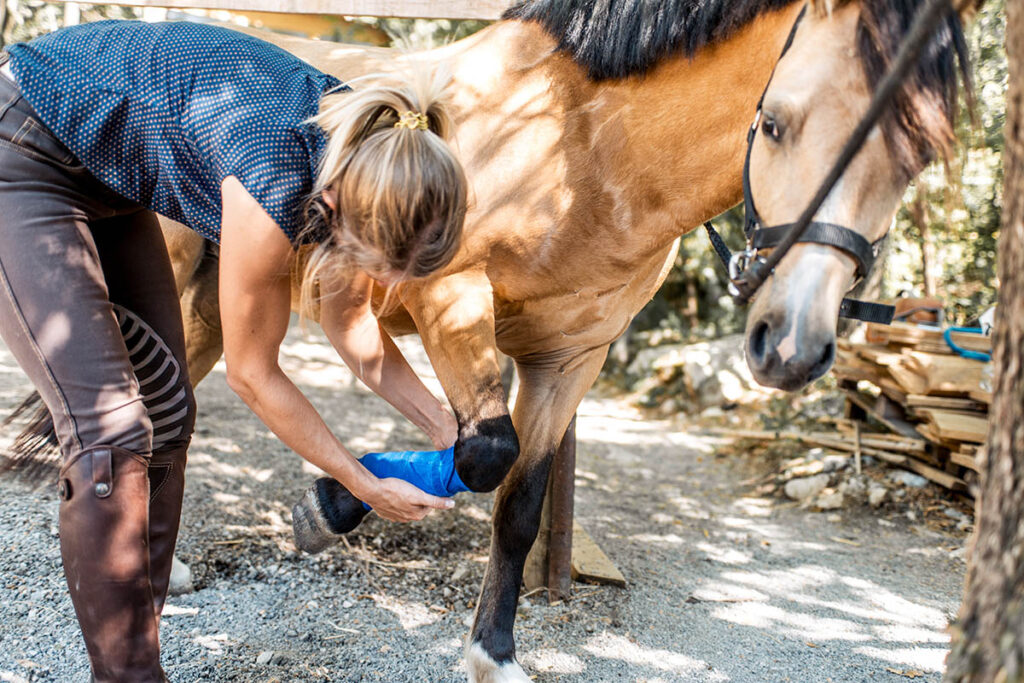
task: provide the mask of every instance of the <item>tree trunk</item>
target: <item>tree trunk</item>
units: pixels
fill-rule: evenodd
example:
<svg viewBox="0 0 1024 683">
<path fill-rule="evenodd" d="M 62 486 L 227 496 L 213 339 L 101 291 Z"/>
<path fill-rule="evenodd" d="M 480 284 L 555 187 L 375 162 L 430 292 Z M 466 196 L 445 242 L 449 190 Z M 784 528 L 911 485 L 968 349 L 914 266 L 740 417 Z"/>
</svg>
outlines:
<svg viewBox="0 0 1024 683">
<path fill-rule="evenodd" d="M 954 630 L 946 681 L 978 683 L 1024 681 L 1024 0 L 1007 0 L 1007 43 L 1009 62 L 1009 91 L 1007 96 L 1004 214 L 999 246 L 1000 291 L 995 342 L 993 397 L 986 460 L 981 467 L 981 494 L 978 502 L 976 531 L 969 559 L 964 602 Z"/>
<path fill-rule="evenodd" d="M 929 222 L 931 218 L 927 201 L 922 195 L 923 189 L 919 189 L 914 201 L 908 207 L 912 220 L 918 229 L 921 236 L 923 286 L 923 297 L 935 297 L 937 289 L 937 262 L 935 238 Z"/>
</svg>

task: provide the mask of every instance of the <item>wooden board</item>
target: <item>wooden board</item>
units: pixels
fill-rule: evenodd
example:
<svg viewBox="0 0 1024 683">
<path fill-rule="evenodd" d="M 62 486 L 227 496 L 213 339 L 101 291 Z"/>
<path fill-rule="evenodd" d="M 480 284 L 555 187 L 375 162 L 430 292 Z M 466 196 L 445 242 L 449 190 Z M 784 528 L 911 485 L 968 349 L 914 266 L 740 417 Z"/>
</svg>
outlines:
<svg viewBox="0 0 1024 683">
<path fill-rule="evenodd" d="M 928 417 L 932 427 L 941 439 L 953 441 L 965 441 L 975 443 L 984 443 L 988 434 L 989 419 L 956 412 L 936 409 L 923 408 L 919 411 Z"/>
<path fill-rule="evenodd" d="M 180 9 L 212 9 L 242 12 L 247 11 L 358 16 L 495 20 L 511 5 L 511 1 L 501 0 L 105 0 L 107 4 Z"/>
<path fill-rule="evenodd" d="M 979 387 L 978 389 L 970 391 L 968 395 L 972 399 L 990 406 L 992 402 L 992 393 Z"/>
<path fill-rule="evenodd" d="M 960 466 L 971 469 L 976 472 L 980 471 L 976 461 L 976 456 L 954 451 L 950 453 L 950 461 Z"/>
<path fill-rule="evenodd" d="M 953 352 L 945 342 L 942 331 L 936 328 L 924 327 L 903 323 L 894 323 L 888 326 L 875 323 L 868 323 L 867 337 L 877 343 L 887 343 L 914 346 L 924 343 L 935 349 L 946 349 L 948 354 Z M 965 349 L 982 352 L 991 353 L 992 347 L 992 337 L 980 334 L 956 332 L 951 334 L 954 343 Z"/>
<path fill-rule="evenodd" d="M 906 366 L 925 380 L 926 391 L 909 392 L 919 394 L 969 395 L 970 391 L 980 389 L 984 371 L 987 364 L 980 361 L 953 356 L 948 356 L 909 350 L 904 352 L 907 356 Z"/>
<path fill-rule="evenodd" d="M 976 412 L 983 412 L 987 411 L 987 407 L 984 403 L 968 398 L 944 397 L 912 394 L 907 396 L 906 405 L 917 408 L 935 408 L 959 411 Z"/>
<path fill-rule="evenodd" d="M 624 576 L 578 522 L 574 520 L 573 531 L 572 560 L 572 578 L 577 581 L 626 587 L 626 581 Z"/>
<path fill-rule="evenodd" d="M 927 465 L 912 458 L 908 458 L 904 466 L 931 481 L 951 490 L 965 492 L 968 490 L 965 482 L 960 478 Z"/>
<path fill-rule="evenodd" d="M 903 436 L 913 439 L 918 439 L 918 434 L 913 425 L 905 420 L 892 416 L 886 415 L 881 411 L 877 409 L 876 400 L 856 391 L 843 389 L 850 402 L 856 405 L 894 432 Z"/>
</svg>

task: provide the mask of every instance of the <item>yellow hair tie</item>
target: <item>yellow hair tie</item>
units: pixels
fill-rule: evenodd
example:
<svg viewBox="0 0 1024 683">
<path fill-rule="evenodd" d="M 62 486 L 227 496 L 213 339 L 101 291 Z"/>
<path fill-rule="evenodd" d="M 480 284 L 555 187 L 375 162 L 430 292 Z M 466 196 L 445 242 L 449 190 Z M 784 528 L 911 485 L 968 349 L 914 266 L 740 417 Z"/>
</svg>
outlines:
<svg viewBox="0 0 1024 683">
<path fill-rule="evenodd" d="M 425 131 L 429 129 L 428 119 L 426 115 L 417 112 L 407 111 L 401 114 L 399 119 L 394 125 L 395 129 L 404 127 L 413 130 L 423 130 Z"/>
</svg>

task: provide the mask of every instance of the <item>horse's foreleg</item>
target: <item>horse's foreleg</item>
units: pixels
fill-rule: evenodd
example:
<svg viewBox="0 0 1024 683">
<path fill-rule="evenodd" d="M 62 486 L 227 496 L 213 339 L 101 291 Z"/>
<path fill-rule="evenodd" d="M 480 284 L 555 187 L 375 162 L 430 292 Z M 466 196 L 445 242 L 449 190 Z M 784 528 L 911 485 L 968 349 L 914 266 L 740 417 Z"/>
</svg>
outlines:
<svg viewBox="0 0 1024 683">
<path fill-rule="evenodd" d="M 482 274 L 460 273 L 434 282 L 409 284 L 402 292 L 402 300 L 413 317 L 433 366 L 458 420 L 459 431 L 454 450 L 455 469 L 463 483 L 474 492 L 491 491 L 500 484 L 518 456 L 519 446 L 502 385 L 494 332 L 493 297 L 488 281 Z M 297 546 L 308 552 L 316 552 L 339 540 L 340 535 L 353 530 L 367 513 L 363 505 L 339 483 L 322 477 L 293 509 L 293 527 Z"/>
<path fill-rule="evenodd" d="M 469 680 L 473 683 L 492 683 L 529 680 L 515 659 L 513 628 L 526 557 L 537 535 L 552 458 L 583 396 L 596 378 L 604 361 L 606 348 L 589 352 L 577 360 L 572 370 L 563 372 L 557 367 L 520 367 L 520 386 L 514 414 L 514 422 L 522 444 L 522 453 L 498 492 L 493 511 L 493 528 L 489 560 L 474 623 L 467 646 L 466 659 Z"/>
<path fill-rule="evenodd" d="M 460 273 L 403 292 L 403 300 L 415 321 L 429 358 L 455 413 L 459 426 L 458 438 L 455 445 L 455 468 L 467 488 L 477 492 L 491 491 L 498 487 L 518 457 L 519 444 L 508 409 L 494 330 L 493 294 L 489 282 L 482 273 Z"/>
</svg>

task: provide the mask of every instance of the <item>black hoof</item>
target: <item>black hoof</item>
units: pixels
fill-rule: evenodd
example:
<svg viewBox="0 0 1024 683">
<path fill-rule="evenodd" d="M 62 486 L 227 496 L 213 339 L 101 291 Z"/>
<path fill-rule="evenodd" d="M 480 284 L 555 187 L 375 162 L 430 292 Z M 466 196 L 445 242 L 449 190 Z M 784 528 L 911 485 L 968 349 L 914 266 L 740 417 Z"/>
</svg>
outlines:
<svg viewBox="0 0 1024 683">
<path fill-rule="evenodd" d="M 296 545 L 300 549 L 312 554 L 317 553 L 340 541 L 341 535 L 350 532 L 359 525 L 368 512 L 361 501 L 356 498 L 341 484 L 330 478 L 320 478 L 315 483 L 293 507 L 293 533 Z"/>
</svg>

